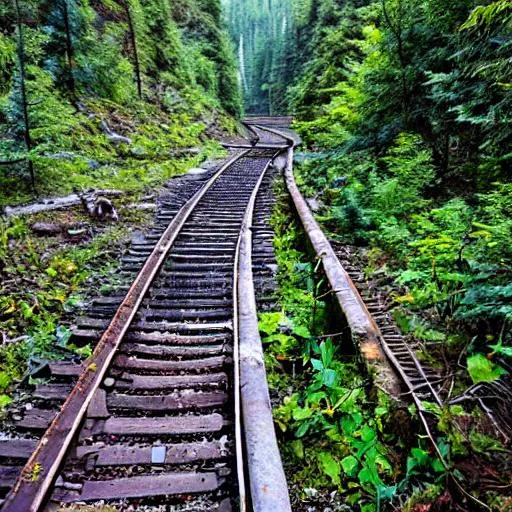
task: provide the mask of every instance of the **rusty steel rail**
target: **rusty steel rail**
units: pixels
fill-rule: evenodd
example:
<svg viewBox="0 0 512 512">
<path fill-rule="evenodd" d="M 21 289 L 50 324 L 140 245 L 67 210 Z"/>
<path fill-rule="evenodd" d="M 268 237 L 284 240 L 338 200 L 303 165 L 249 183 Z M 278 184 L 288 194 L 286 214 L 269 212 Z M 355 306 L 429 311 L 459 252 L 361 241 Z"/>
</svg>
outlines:
<svg viewBox="0 0 512 512">
<path fill-rule="evenodd" d="M 450 466 L 436 442 L 429 420 L 429 413 L 424 409 L 423 400 L 432 401 L 443 408 L 445 404 L 439 393 L 439 383 L 433 383 L 430 371 L 426 369 L 403 337 L 394 335 L 384 335 L 360 294 L 349 273 L 345 269 L 330 243 L 319 226 L 295 182 L 293 171 L 293 151 L 299 141 L 294 134 L 280 130 L 279 123 L 272 123 L 273 129 L 255 119 L 253 126 L 282 137 L 287 141 L 289 146 L 285 171 L 285 182 L 306 232 L 318 257 L 322 262 L 328 281 L 351 330 L 354 341 L 359 345 L 360 350 L 368 365 L 376 370 L 376 380 L 378 385 L 391 396 L 399 400 L 402 396 L 400 382 L 405 383 L 408 393 L 416 406 L 421 423 L 439 459 L 461 494 L 483 509 L 490 510 L 483 502 L 466 490 L 458 475 L 452 472 Z"/>
<path fill-rule="evenodd" d="M 239 346 L 239 357 L 240 385 L 246 455 L 247 459 L 253 512 L 292 512 L 285 475 L 275 433 L 264 359 L 263 347 L 258 328 L 258 319 L 252 267 L 252 222 L 257 194 L 268 167 L 267 166 L 253 192 L 247 208 L 238 245 L 236 285 L 234 291 L 236 305 L 235 324 L 235 346 Z"/>
<path fill-rule="evenodd" d="M 317 256 L 321 261 L 326 275 L 333 292 L 349 326 L 354 342 L 358 347 L 367 364 L 375 369 L 375 379 L 378 385 L 392 396 L 400 398 L 400 383 L 396 374 L 385 355 L 381 341 L 382 336 L 376 323 L 366 306 L 352 280 L 341 264 L 331 245 L 313 216 L 295 181 L 293 173 L 293 159 L 294 149 L 298 140 L 276 129 L 258 125 L 258 127 L 280 136 L 287 140 L 289 145 L 285 175 L 286 185 L 302 223 Z"/>
<path fill-rule="evenodd" d="M 332 247 L 314 217 L 296 184 L 293 173 L 293 161 L 294 149 L 298 142 L 298 138 L 294 138 L 278 129 L 268 127 L 257 123 L 257 127 L 284 138 L 288 142 L 287 164 L 285 170 L 285 182 L 303 225 L 317 256 L 321 261 L 330 285 L 349 326 L 354 341 L 358 346 L 368 365 L 376 370 L 376 382 L 392 396 L 399 398 L 400 394 L 400 383 L 395 372 L 391 367 L 385 355 L 380 341 L 382 337 L 378 327 L 351 279 L 341 264 Z"/>
<path fill-rule="evenodd" d="M 3 506 L 3 512 L 37 512 L 43 503 L 51 487 L 70 444 L 77 432 L 95 392 L 99 387 L 122 339 L 130 325 L 151 283 L 164 261 L 180 230 L 199 201 L 221 175 L 235 162 L 249 152 L 243 152 L 230 158 L 178 213 L 166 229 L 135 279 L 114 317 L 106 329 L 73 389 L 60 410 L 41 439 L 16 481 Z"/>
</svg>

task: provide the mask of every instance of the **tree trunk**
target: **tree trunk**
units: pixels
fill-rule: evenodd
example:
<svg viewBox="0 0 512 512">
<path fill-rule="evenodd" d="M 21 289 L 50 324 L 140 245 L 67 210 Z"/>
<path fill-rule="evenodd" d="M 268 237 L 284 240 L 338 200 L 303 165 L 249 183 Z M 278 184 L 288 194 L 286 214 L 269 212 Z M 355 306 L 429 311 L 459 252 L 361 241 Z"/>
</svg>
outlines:
<svg viewBox="0 0 512 512">
<path fill-rule="evenodd" d="M 127 17 L 129 30 L 130 34 L 130 38 L 133 46 L 133 58 L 136 77 L 138 95 L 139 99 L 142 99 L 142 82 L 140 65 L 140 61 L 139 61 L 137 44 L 135 28 L 134 26 L 129 4 L 129 0 L 123 0 L 122 3 Z"/>
<path fill-rule="evenodd" d="M 72 42 L 72 38 L 70 26 L 68 3 L 68 0 L 62 0 L 62 7 L 66 37 L 66 51 L 68 63 L 68 70 L 69 74 L 68 81 L 68 86 L 74 100 L 76 100 L 76 89 L 73 71 L 74 71 L 74 50 Z"/>
<path fill-rule="evenodd" d="M 382 0 L 382 5 L 384 18 L 395 38 L 397 43 L 397 52 L 401 70 L 400 70 L 401 79 L 400 77 L 402 92 L 402 99 L 403 107 L 404 123 L 407 127 L 409 120 L 410 104 L 408 87 L 406 74 L 407 62 L 404 50 L 402 23 L 403 12 L 402 7 L 402 1 L 399 2 L 399 10 L 398 17 L 400 21 L 395 25 L 393 24 L 386 5 L 386 0 Z"/>
<path fill-rule="evenodd" d="M 24 137 L 27 153 L 31 152 L 32 146 L 28 108 L 26 85 L 24 37 L 23 25 L 21 19 L 21 13 L 19 0 L 14 0 L 14 4 L 16 16 L 16 21 L 18 32 L 18 43 L 17 48 L 20 76 L 20 84 L 24 129 Z M 35 177 L 33 163 L 29 157 L 28 164 L 32 187 L 35 189 Z"/>
</svg>

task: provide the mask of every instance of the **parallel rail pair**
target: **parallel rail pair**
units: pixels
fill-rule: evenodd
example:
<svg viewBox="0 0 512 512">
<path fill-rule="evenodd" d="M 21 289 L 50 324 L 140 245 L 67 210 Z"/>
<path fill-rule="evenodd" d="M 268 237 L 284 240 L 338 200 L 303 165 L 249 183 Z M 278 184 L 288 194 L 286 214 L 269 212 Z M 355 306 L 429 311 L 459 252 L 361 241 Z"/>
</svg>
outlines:
<svg viewBox="0 0 512 512">
<path fill-rule="evenodd" d="M 253 274 L 252 247 L 273 234 L 255 230 L 258 192 L 274 157 L 286 151 L 287 162 L 285 176 L 288 189 L 353 336 L 370 365 L 376 365 L 378 382 L 392 394 L 401 395 L 403 383 L 419 410 L 425 427 L 429 428 L 421 403 L 426 400 L 442 405 L 439 377 L 420 363 L 413 350 L 386 317 L 378 300 L 355 283 L 363 278 L 348 259 L 342 262 L 320 229 L 296 185 L 292 171 L 293 149 L 298 139 L 287 129 L 288 119 L 251 118 L 245 121 L 254 137 L 244 148 L 210 177 L 180 209 L 161 211 L 156 232 L 133 245 L 123 267 L 133 281 L 128 291 L 96 301 L 96 313 L 81 323 L 74 336 L 87 342 L 100 340 L 88 366 L 84 368 L 61 410 L 34 450 L 33 440 L 4 443 L 4 453 L 31 455 L 2 508 L 6 512 L 39 511 L 48 499 L 59 502 L 136 499 L 187 499 L 198 495 L 204 498 L 203 506 L 210 510 L 229 511 L 235 505 L 264 512 L 291 510 L 273 427 L 261 344 L 258 333 Z M 77 371 L 54 364 L 50 368 L 54 376 Z M 38 391 L 43 397 L 62 396 L 51 386 Z M 49 421 L 42 410 L 32 414 L 34 423 Z M 58 384 L 67 396 L 69 384 Z M 24 417 L 19 424 L 31 427 Z"/>
<path fill-rule="evenodd" d="M 93 354 L 82 370 L 58 414 L 46 409 L 29 411 L 17 425 L 31 428 L 30 418 L 42 417 L 39 427 L 51 419 L 51 424 L 36 445 L 29 439 L 3 443 L 3 452 L 14 457 L 32 452 L 3 504 L 3 512 L 40 512 L 48 501 L 59 503 L 160 499 L 179 502 L 199 495 L 205 508 L 226 512 L 236 505 L 241 509 L 290 511 L 287 489 L 274 432 L 257 320 L 252 271 L 252 225 L 258 192 L 266 173 L 280 151 L 266 146 L 235 154 L 177 211 L 163 211 L 158 229 L 144 240 L 133 245 L 123 269 L 133 281 L 127 292 L 98 300 L 89 318 L 80 321 L 74 337 L 97 343 Z M 58 390 L 69 385 L 57 384 L 46 388 L 46 396 L 59 394 Z M 67 365 L 49 367 L 56 374 Z"/>
</svg>

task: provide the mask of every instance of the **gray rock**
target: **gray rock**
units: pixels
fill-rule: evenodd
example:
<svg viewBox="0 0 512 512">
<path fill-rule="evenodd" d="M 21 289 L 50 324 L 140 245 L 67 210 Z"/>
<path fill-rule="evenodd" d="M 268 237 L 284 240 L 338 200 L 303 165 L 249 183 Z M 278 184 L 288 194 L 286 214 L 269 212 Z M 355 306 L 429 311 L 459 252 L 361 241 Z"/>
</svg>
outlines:
<svg viewBox="0 0 512 512">
<path fill-rule="evenodd" d="M 37 234 L 42 235 L 54 235 L 62 233 L 62 226 L 55 223 L 37 222 L 32 225 L 32 231 Z"/>
<path fill-rule="evenodd" d="M 74 160 L 77 156 L 76 153 L 63 151 L 64 152 L 60 152 L 53 154 L 47 156 L 50 158 L 60 160 L 70 160 L 70 161 Z"/>
<path fill-rule="evenodd" d="M 141 211 L 152 211 L 156 210 L 157 205 L 154 203 L 132 203 L 128 205 L 127 206 L 128 209 L 133 209 Z"/>
<path fill-rule="evenodd" d="M 100 168 L 101 167 L 100 163 L 97 162 L 93 160 L 88 159 L 86 160 L 88 167 L 92 170 L 96 170 Z"/>
<path fill-rule="evenodd" d="M 139 146 L 135 146 L 130 149 L 130 153 L 134 156 L 143 156 L 147 155 L 147 151 L 143 148 Z"/>
<path fill-rule="evenodd" d="M 341 177 L 336 178 L 333 183 L 333 188 L 338 189 L 340 189 L 344 187 L 348 184 L 348 178 L 344 176 L 339 176 Z"/>
<path fill-rule="evenodd" d="M 127 137 L 114 133 L 110 133 L 112 134 L 107 134 L 109 141 L 115 144 L 119 144 L 123 143 L 129 145 L 132 143 L 131 139 Z"/>
<path fill-rule="evenodd" d="M 108 377 L 104 379 L 103 385 L 106 389 L 110 389 L 114 387 L 115 383 L 115 379 L 111 378 L 112 377 Z"/>
<path fill-rule="evenodd" d="M 197 180 L 204 178 L 206 174 L 208 171 L 202 168 L 193 168 L 188 171 L 188 172 L 185 178 L 192 181 Z"/>
<path fill-rule="evenodd" d="M 64 489 L 71 490 L 79 491 L 82 490 L 83 485 L 80 483 L 78 483 L 64 482 L 63 487 Z"/>
<path fill-rule="evenodd" d="M 312 212 L 317 212 L 323 208 L 325 206 L 322 202 L 315 198 L 307 198 L 306 201 L 308 205 Z"/>
</svg>

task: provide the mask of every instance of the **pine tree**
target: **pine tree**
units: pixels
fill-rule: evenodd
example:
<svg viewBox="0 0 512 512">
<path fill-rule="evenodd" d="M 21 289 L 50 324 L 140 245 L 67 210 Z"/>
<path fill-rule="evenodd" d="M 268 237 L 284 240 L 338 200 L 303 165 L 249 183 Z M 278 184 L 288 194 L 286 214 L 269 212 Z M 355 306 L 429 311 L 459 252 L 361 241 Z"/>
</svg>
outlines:
<svg viewBox="0 0 512 512">
<path fill-rule="evenodd" d="M 19 73 L 17 80 L 19 87 L 21 107 L 23 122 L 23 133 L 26 150 L 30 155 L 32 148 L 32 143 L 28 104 L 26 82 L 25 55 L 25 47 L 24 30 L 22 18 L 22 11 L 20 5 L 20 0 L 13 0 L 16 20 L 17 34 L 17 50 Z M 28 167 L 32 186 L 35 190 L 35 173 L 33 164 L 29 154 L 28 158 Z"/>
<path fill-rule="evenodd" d="M 142 76 L 141 69 L 138 52 L 137 40 L 135 28 L 134 23 L 131 12 L 129 0 L 121 0 L 122 5 L 127 19 L 132 47 L 133 57 L 133 61 L 135 72 L 137 86 L 137 90 L 139 99 L 142 99 Z"/>
</svg>

